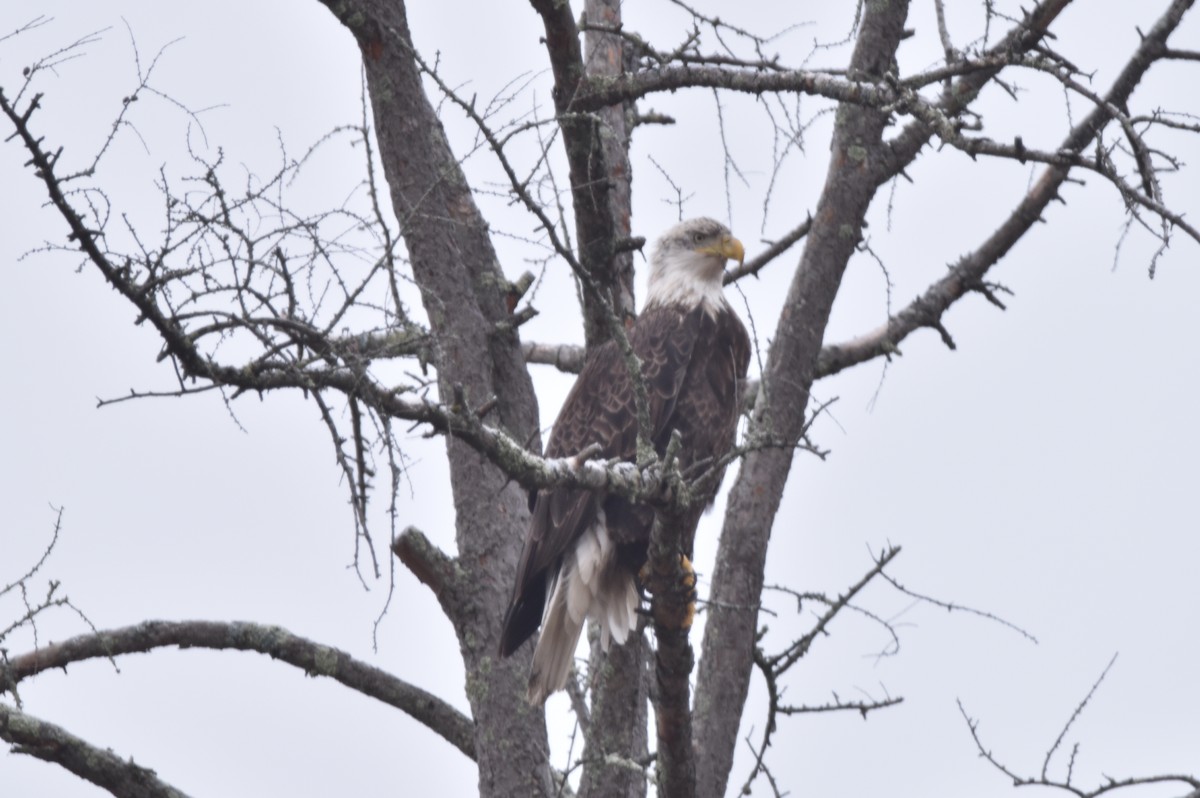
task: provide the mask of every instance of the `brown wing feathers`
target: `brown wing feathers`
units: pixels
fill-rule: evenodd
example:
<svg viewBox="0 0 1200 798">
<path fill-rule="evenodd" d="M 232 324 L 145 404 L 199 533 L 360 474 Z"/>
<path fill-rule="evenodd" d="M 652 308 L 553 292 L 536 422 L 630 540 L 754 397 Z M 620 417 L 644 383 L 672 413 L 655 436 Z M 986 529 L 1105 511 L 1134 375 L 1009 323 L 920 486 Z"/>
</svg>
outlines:
<svg viewBox="0 0 1200 798">
<path fill-rule="evenodd" d="M 609 343 L 595 350 L 564 403 L 546 449 L 546 457 L 572 456 L 595 442 L 601 445 L 601 457 L 631 459 L 636 455 L 637 423 L 635 400 L 629 371 L 615 344 Z M 589 491 L 560 488 L 537 492 L 530 532 L 520 559 L 514 593 L 505 619 L 499 653 L 507 657 L 539 628 L 546 596 L 547 572 L 559 566 L 562 556 L 595 518 L 598 498 Z M 696 338 L 695 334 L 678 334 L 682 325 L 699 323 L 704 314 L 698 310 L 687 314 L 675 308 L 657 307 L 642 313 L 630 334 L 630 344 L 642 363 L 642 377 L 646 386 L 655 446 L 661 454 L 670 435 L 676 402 L 688 371 Z M 605 510 L 621 517 L 610 519 L 609 526 L 647 527 L 648 514 L 634 513 L 627 503 L 610 501 Z M 627 536 L 641 531 L 623 528 Z"/>
</svg>

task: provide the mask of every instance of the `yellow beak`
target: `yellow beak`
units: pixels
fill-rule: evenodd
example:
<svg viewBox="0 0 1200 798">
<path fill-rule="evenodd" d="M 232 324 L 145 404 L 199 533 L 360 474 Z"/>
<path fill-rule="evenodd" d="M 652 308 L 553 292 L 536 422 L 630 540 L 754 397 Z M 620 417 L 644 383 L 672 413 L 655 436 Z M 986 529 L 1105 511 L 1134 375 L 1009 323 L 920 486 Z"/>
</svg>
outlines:
<svg viewBox="0 0 1200 798">
<path fill-rule="evenodd" d="M 727 234 L 716 244 L 709 247 L 704 247 L 700 251 L 710 254 L 719 255 L 727 259 L 732 259 L 737 261 L 741 265 L 744 261 L 744 257 L 745 253 L 743 244 L 736 238 Z"/>
</svg>

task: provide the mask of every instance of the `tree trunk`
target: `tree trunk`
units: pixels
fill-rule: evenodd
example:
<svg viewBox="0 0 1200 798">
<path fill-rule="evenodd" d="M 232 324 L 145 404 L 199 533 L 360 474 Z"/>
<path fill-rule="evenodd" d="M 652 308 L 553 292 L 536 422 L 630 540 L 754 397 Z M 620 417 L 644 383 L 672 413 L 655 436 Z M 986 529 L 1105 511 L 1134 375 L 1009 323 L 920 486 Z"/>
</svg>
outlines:
<svg viewBox="0 0 1200 798">
<path fill-rule="evenodd" d="M 587 735 L 579 793 L 580 798 L 643 798 L 647 792 L 644 774 L 629 764 L 631 760 L 644 760 L 647 753 L 649 643 L 644 633 L 632 635 L 624 646 L 612 646 L 607 654 L 592 646 L 589 675 L 593 686 L 590 731 Z M 631 233 L 631 180 L 628 115 L 633 103 L 612 105 L 595 113 L 600 123 L 596 129 L 608 176 L 607 203 L 613 234 L 626 239 Z M 613 76 L 625 71 L 621 36 L 589 29 L 585 34 L 585 64 L 589 76 Z M 612 257 L 612 289 L 619 315 L 628 318 L 634 313 L 632 252 L 625 251 Z M 616 29 L 621 23 L 621 4 L 615 0 L 586 0 L 584 12 L 586 22 Z"/>
<path fill-rule="evenodd" d="M 434 354 L 440 394 L 447 401 L 459 391 L 470 406 L 478 409 L 495 396 L 497 402 L 488 423 L 499 424 L 516 440 L 537 442 L 538 419 L 536 399 L 515 331 L 501 331 L 497 326 L 509 317 L 504 301 L 506 283 L 472 192 L 450 149 L 437 114 L 423 91 L 403 3 L 390 0 L 326 4 L 354 34 L 362 52 L 382 162 L 413 269 L 437 345 Z M 440 598 L 455 628 L 467 674 L 467 695 L 472 709 L 481 796 L 553 795 L 543 712 L 523 700 L 529 653 L 500 661 L 496 656 L 501 609 L 507 600 L 529 514 L 524 491 L 465 442 L 446 436 L 456 516 L 457 568 Z"/>
<path fill-rule="evenodd" d="M 697 796 L 721 798 L 725 793 L 751 673 L 767 545 L 797 444 L 804 430 L 810 390 L 828 318 L 845 268 L 860 239 L 863 221 L 877 186 L 883 155 L 882 135 L 888 115 L 870 108 L 844 103 L 838 108 L 829 170 L 806 245 L 780 317 L 760 387 L 748 436 L 767 435 L 784 445 L 755 450 L 744 457 L 730 495 L 719 545 L 697 682 L 694 729 L 697 752 Z M 907 14 L 908 2 L 867 3 L 850 68 L 852 78 L 877 79 L 891 68 Z"/>
</svg>

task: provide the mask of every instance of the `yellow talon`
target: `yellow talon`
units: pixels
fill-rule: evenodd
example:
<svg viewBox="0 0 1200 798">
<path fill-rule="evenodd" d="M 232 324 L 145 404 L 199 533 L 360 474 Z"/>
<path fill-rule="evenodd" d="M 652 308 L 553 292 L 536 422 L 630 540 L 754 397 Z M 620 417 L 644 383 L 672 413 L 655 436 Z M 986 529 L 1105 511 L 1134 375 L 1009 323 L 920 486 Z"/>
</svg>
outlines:
<svg viewBox="0 0 1200 798">
<path fill-rule="evenodd" d="M 648 560 L 639 571 L 638 578 L 642 586 L 651 596 L 651 611 L 657 622 L 662 623 L 669 627 L 686 630 L 690 629 L 696 614 L 696 591 L 697 577 L 692 563 L 686 555 L 680 554 L 679 563 L 682 573 L 675 586 L 663 575 L 657 575 Z M 664 595 L 669 594 L 672 600 L 665 602 L 672 608 L 661 607 L 661 612 L 653 598 L 661 591 Z M 680 612 L 679 598 L 686 598 L 686 603 Z"/>
<path fill-rule="evenodd" d="M 684 586 L 690 589 L 694 589 L 696 582 L 696 576 L 694 568 L 689 558 L 685 555 L 681 553 L 680 558 L 680 563 L 681 567 L 684 572 L 681 582 Z"/>
<path fill-rule="evenodd" d="M 691 562 L 686 555 L 680 554 L 680 564 L 684 573 L 680 583 L 688 590 L 688 599 L 685 614 L 681 626 L 685 630 L 690 630 L 696 614 L 696 574 Z"/>
</svg>

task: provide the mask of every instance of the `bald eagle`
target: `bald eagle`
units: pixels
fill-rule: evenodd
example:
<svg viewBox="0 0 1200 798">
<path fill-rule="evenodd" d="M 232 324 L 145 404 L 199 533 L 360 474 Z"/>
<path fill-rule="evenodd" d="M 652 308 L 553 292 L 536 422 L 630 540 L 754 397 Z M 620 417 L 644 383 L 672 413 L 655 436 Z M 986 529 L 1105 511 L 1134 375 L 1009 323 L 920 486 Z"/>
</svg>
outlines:
<svg viewBox="0 0 1200 798">
<path fill-rule="evenodd" d="M 639 361 L 648 396 L 654 446 L 661 457 L 674 430 L 682 434 L 678 462 L 685 475 L 689 467 L 713 465 L 731 450 L 735 437 L 741 382 L 745 379 L 751 350 L 746 330 L 725 299 L 722 280 L 727 259 L 743 260 L 744 246 L 719 222 L 702 217 L 678 224 L 661 236 L 652 252 L 646 305 L 628 335 Z M 541 626 L 541 635 L 535 647 L 527 697 L 535 705 L 564 686 L 583 625 L 589 617 L 598 623 L 603 650 L 613 641 L 623 644 L 637 625 L 638 571 L 646 561 L 653 511 L 621 498 L 573 488 L 540 489 L 532 499 L 532 517 L 504 624 L 498 653 L 508 657 Z M 546 457 L 570 457 L 597 443 L 603 458 L 635 459 L 637 435 L 635 395 L 629 370 L 614 342 L 599 346 L 590 356 L 561 409 L 546 448 Z M 686 521 L 688 555 L 696 523 L 716 488 Z"/>
</svg>

